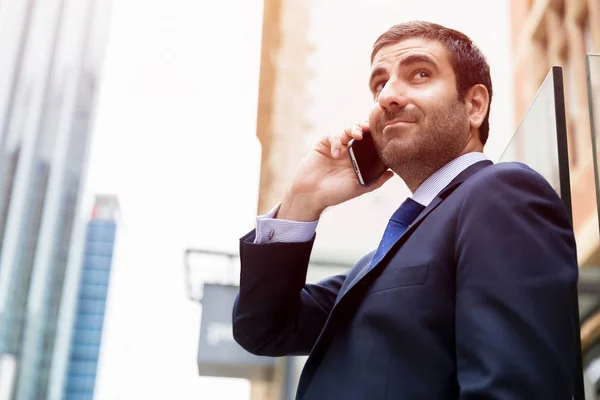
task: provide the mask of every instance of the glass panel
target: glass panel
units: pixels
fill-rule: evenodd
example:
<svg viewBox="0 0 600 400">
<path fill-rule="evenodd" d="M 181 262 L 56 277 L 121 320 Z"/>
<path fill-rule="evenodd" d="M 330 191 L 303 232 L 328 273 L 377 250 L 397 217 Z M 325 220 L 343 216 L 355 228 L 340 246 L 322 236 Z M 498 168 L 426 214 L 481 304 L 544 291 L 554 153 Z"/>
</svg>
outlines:
<svg viewBox="0 0 600 400">
<path fill-rule="evenodd" d="M 571 210 L 568 174 L 568 161 L 562 73 L 561 67 L 553 67 L 546 77 L 509 144 L 500 158 L 500 162 L 513 161 L 525 163 L 543 176 L 552 186 L 563 199 L 569 211 Z M 565 174 L 566 179 L 561 180 L 561 173 Z"/>
<path fill-rule="evenodd" d="M 596 189 L 597 199 L 600 200 L 600 195 L 598 167 L 598 141 L 600 133 L 600 54 L 588 54 L 586 57 L 586 69 L 588 93 L 588 101 L 590 116 L 591 135 L 592 141 L 594 166 L 596 182 Z M 596 201 L 599 208 L 600 206 L 600 201 Z"/>
<path fill-rule="evenodd" d="M 600 341 L 597 335 L 600 330 L 600 324 L 595 323 L 600 319 L 599 309 L 600 299 L 600 268 L 589 267 L 581 270 L 580 275 L 580 304 L 587 307 L 581 314 L 584 376 L 587 398 L 594 400 L 600 398 Z M 588 54 L 586 58 L 586 72 L 588 95 L 588 102 L 591 132 L 592 151 L 596 184 L 596 205 L 600 208 L 600 201 L 598 163 L 598 141 L 600 133 L 600 55 Z"/>
</svg>

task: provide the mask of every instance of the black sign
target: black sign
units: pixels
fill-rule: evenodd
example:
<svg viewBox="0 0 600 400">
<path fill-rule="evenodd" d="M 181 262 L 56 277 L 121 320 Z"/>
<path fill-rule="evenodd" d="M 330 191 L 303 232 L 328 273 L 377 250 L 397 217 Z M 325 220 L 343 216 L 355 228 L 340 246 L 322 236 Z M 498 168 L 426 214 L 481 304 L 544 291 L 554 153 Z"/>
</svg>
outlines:
<svg viewBox="0 0 600 400">
<path fill-rule="evenodd" d="M 232 327 L 232 310 L 239 288 L 235 286 L 205 284 L 203 290 L 201 325 L 198 352 L 198 369 L 200 375 L 209 376 L 243 378 L 253 380 L 270 380 L 273 372 L 275 360 L 269 357 L 261 357 L 250 354 L 234 341 Z"/>
</svg>

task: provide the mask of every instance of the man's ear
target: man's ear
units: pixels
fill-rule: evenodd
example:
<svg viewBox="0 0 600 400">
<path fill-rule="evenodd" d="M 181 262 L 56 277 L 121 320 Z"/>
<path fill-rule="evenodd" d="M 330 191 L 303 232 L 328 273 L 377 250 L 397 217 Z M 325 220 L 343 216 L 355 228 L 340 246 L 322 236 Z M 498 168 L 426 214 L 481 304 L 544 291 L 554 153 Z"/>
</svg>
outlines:
<svg viewBox="0 0 600 400">
<path fill-rule="evenodd" d="M 476 84 L 468 90 L 468 91 L 465 95 L 464 102 L 467 108 L 467 114 L 469 118 L 470 127 L 473 129 L 478 129 L 482 124 L 487 114 L 489 103 L 489 94 L 487 88 L 481 84 Z"/>
</svg>

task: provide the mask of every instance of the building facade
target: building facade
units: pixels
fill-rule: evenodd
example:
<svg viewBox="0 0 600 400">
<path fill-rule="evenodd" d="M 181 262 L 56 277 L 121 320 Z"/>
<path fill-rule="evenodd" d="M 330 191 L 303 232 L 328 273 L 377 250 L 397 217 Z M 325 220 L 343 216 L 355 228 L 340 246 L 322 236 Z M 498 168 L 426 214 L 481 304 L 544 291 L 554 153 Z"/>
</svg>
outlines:
<svg viewBox="0 0 600 400">
<path fill-rule="evenodd" d="M 600 52 L 600 3 L 595 0 L 511 0 L 511 20 L 514 79 L 514 108 L 515 122 L 520 121 L 534 97 L 545 76 L 553 65 L 561 66 L 564 72 L 570 168 L 573 209 L 573 222 L 577 241 L 579 262 L 581 266 L 600 265 L 600 241 L 591 137 L 585 62 L 586 54 Z M 536 148 L 523 145 L 522 152 L 535 152 Z"/>
<path fill-rule="evenodd" d="M 81 265 L 77 265 L 82 247 L 74 246 L 76 236 L 83 234 L 82 213 L 82 194 L 96 91 L 107 33 L 110 4 L 106 1 L 44 0 L 4 1 L 0 6 L 0 56 L 3 61 L 0 69 L 0 208 L 0 359 L 12 361 L 0 363 L 0 392 L 3 398 L 20 400 L 58 397 L 61 391 L 53 387 L 53 375 L 60 376 L 58 371 L 68 355 L 64 349 L 57 351 L 70 332 L 60 325 L 61 314 L 70 314 L 66 304 L 73 301 L 66 291 Z"/>
</svg>

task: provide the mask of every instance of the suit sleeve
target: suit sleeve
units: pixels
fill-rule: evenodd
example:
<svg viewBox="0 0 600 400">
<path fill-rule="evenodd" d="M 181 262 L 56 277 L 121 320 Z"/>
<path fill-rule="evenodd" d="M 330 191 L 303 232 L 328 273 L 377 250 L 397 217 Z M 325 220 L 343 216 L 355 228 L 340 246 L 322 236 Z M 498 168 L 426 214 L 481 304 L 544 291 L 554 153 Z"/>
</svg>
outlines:
<svg viewBox="0 0 600 400">
<path fill-rule="evenodd" d="M 457 262 L 455 328 L 458 382 L 461 400 L 488 399 L 572 399 L 575 365 L 575 340 L 576 328 L 573 310 L 578 273 L 576 250 L 572 227 L 563 204 L 557 195 L 543 178 L 529 169 L 500 171 L 473 189 L 465 200 L 458 215 L 456 249 Z"/>
<path fill-rule="evenodd" d="M 236 300 L 233 311 L 233 334 L 236 341 L 244 348 L 253 354 L 267 356 L 308 355 L 323 328 L 345 278 L 345 275 L 334 276 L 314 285 L 305 284 L 308 265 L 314 239 L 308 242 L 286 243 L 254 244 L 254 231 L 241 239 L 240 249 L 241 265 L 240 292 Z"/>
</svg>

